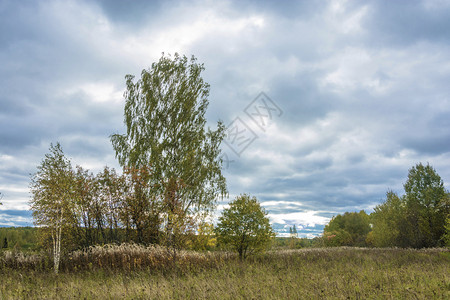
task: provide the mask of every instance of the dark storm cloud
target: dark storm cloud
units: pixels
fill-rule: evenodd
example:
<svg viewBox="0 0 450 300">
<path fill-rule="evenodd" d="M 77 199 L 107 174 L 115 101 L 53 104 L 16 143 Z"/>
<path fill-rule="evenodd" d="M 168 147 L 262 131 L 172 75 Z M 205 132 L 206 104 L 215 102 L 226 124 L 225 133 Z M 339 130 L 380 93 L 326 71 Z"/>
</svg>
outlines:
<svg viewBox="0 0 450 300">
<path fill-rule="evenodd" d="M 102 0 L 97 3 L 111 22 L 116 22 L 132 26 L 141 26 L 156 16 L 163 14 L 168 7 L 164 8 L 164 4 L 168 6 L 177 2 L 173 1 L 144 1 L 124 0 L 126 1 L 118 0 Z"/>
<path fill-rule="evenodd" d="M 448 30 L 450 26 L 450 19 L 448 18 L 450 11 L 450 6 L 448 1 L 395 1 L 391 2 L 379 1 L 370 1 L 371 13 L 364 22 L 366 26 L 377 38 L 369 42 L 371 43 L 389 47 L 404 47 L 422 41 L 436 42 L 448 44 L 450 41 L 450 34 Z"/>
<path fill-rule="evenodd" d="M 278 5 L 280 4 L 273 1 L 265 0 L 261 1 L 255 0 L 249 1 L 240 1 L 234 4 L 241 9 L 246 11 L 257 12 L 262 12 L 283 18 L 290 19 L 307 19 L 313 17 L 317 12 L 321 5 L 325 8 L 325 4 L 320 4 L 319 1 L 300 1 L 290 0 L 284 1 L 283 5 Z"/>
</svg>

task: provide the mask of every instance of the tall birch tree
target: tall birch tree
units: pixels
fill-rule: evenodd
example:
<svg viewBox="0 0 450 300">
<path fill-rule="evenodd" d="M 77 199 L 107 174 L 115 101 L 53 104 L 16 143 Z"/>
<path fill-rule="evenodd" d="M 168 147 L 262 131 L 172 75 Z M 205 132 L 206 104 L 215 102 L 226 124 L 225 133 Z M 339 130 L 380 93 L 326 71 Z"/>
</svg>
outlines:
<svg viewBox="0 0 450 300">
<path fill-rule="evenodd" d="M 71 207 L 74 196 L 74 172 L 70 162 L 64 155 L 61 145 L 58 143 L 50 146 L 50 153 L 46 154 L 41 164 L 37 167 L 38 171 L 32 176 L 30 186 L 32 195 L 31 206 L 32 213 L 35 225 L 48 230 L 51 234 L 54 263 L 54 273 L 58 273 L 61 255 L 61 246 L 62 236 L 65 226 L 67 226 L 71 217 Z"/>
<path fill-rule="evenodd" d="M 219 121 L 216 130 L 208 128 L 205 114 L 208 106 L 209 84 L 204 81 L 201 74 L 205 67 L 194 58 L 189 58 L 176 54 L 172 57 L 163 55 L 159 61 L 152 64 L 150 69 L 141 71 L 141 79 L 135 81 L 132 75 L 125 76 L 127 89 L 124 95 L 125 99 L 124 120 L 127 129 L 126 134 L 115 134 L 110 137 L 119 162 L 123 167 L 136 168 L 148 167 L 151 175 L 149 178 L 152 196 L 145 198 L 149 201 L 159 201 L 166 211 L 161 214 L 166 218 L 164 223 L 167 232 L 173 231 L 175 226 L 174 218 L 178 221 L 188 215 L 213 208 L 219 195 L 226 195 L 226 183 L 223 175 L 220 145 L 225 136 L 225 125 Z"/>
</svg>

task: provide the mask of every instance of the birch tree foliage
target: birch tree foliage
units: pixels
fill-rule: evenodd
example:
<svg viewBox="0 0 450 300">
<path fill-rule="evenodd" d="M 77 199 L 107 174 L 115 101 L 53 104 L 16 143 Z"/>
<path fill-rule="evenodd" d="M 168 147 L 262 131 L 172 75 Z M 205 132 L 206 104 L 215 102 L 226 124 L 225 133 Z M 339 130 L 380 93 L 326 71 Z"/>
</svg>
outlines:
<svg viewBox="0 0 450 300">
<path fill-rule="evenodd" d="M 222 164 L 220 157 L 220 145 L 225 135 L 225 127 L 222 122 L 218 122 L 216 130 L 206 129 L 206 122 L 205 114 L 208 106 L 209 86 L 201 76 L 204 66 L 198 63 L 195 57 L 189 59 L 185 56 L 180 56 L 176 53 L 173 57 L 163 55 L 158 62 L 153 63 L 150 69 L 141 71 L 141 79 L 134 81 L 135 76 L 129 75 L 125 76 L 127 88 L 124 94 L 125 101 L 124 120 L 127 130 L 126 134 L 115 134 L 111 136 L 111 141 L 121 166 L 135 167 L 150 166 L 153 192 L 160 196 L 167 194 L 167 190 L 177 186 L 176 197 L 181 199 L 181 204 L 184 212 L 212 207 L 218 195 L 224 195 L 226 191 L 225 179 L 221 172 Z"/>
<path fill-rule="evenodd" d="M 52 238 L 55 273 L 58 273 L 61 251 L 61 244 L 62 236 L 65 226 L 69 226 L 71 217 L 71 207 L 74 194 L 73 190 L 74 186 L 74 173 L 70 161 L 65 157 L 62 149 L 59 143 L 50 146 L 50 153 L 46 154 L 40 166 L 37 167 L 38 171 L 32 176 L 30 186 L 32 195 L 32 199 L 30 203 L 35 225 L 49 230 Z"/>
</svg>

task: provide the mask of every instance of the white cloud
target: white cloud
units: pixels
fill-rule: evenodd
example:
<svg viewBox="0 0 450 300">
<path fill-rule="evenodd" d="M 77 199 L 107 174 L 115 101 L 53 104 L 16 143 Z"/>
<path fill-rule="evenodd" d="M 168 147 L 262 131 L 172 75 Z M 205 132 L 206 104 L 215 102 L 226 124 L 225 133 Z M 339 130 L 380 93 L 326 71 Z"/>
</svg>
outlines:
<svg viewBox="0 0 450 300">
<path fill-rule="evenodd" d="M 329 222 L 330 218 L 323 217 L 316 214 L 320 212 L 310 211 L 304 212 L 295 212 L 280 214 L 269 214 L 269 218 L 270 218 L 272 222 L 279 224 L 287 224 L 289 223 L 294 224 L 299 224 L 306 227 L 314 227 L 317 225 L 324 225 Z"/>
<path fill-rule="evenodd" d="M 92 101 L 101 103 L 106 102 L 111 102 L 116 104 L 118 103 L 123 104 L 123 90 L 119 90 L 116 86 L 111 83 L 86 83 L 79 88 L 84 93 L 85 93 L 87 98 Z"/>
<path fill-rule="evenodd" d="M 5 214 L 1 214 L 0 212 L 0 225 L 5 226 L 16 226 L 17 223 L 25 224 L 29 223 L 30 219 L 26 218 L 19 216 L 12 216 Z"/>
</svg>

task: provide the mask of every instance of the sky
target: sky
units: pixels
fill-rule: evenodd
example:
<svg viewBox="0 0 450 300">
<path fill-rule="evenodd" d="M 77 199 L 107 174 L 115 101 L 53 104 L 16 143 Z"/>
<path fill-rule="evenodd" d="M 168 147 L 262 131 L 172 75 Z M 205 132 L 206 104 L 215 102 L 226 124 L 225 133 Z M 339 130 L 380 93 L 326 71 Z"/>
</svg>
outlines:
<svg viewBox="0 0 450 300">
<path fill-rule="evenodd" d="M 26 1 L 0 0 L 0 191 L 3 195 L 0 211 L 0 226 L 25 226 L 33 224 L 28 204 L 30 200 L 29 181 L 52 143 L 60 142 L 66 155 L 73 163 L 97 172 L 106 165 L 119 168 L 108 136 L 125 132 L 123 121 L 125 74 L 137 76 L 164 54 L 194 55 L 205 67 L 203 78 L 211 86 L 207 115 L 208 123 L 213 129 L 220 119 L 228 126 L 228 135 L 222 147 L 225 161 L 223 173 L 227 178 L 229 197 L 219 202 L 217 214 L 240 193 L 248 193 L 258 198 L 266 210 L 275 229 L 281 236 L 295 224 L 302 237 L 318 236 L 332 216 L 345 212 L 364 210 L 369 213 L 384 200 L 388 189 L 402 194 L 409 168 L 420 162 L 431 164 L 442 178 L 448 190 L 450 179 L 450 1 L 219 1 Z"/>
</svg>

